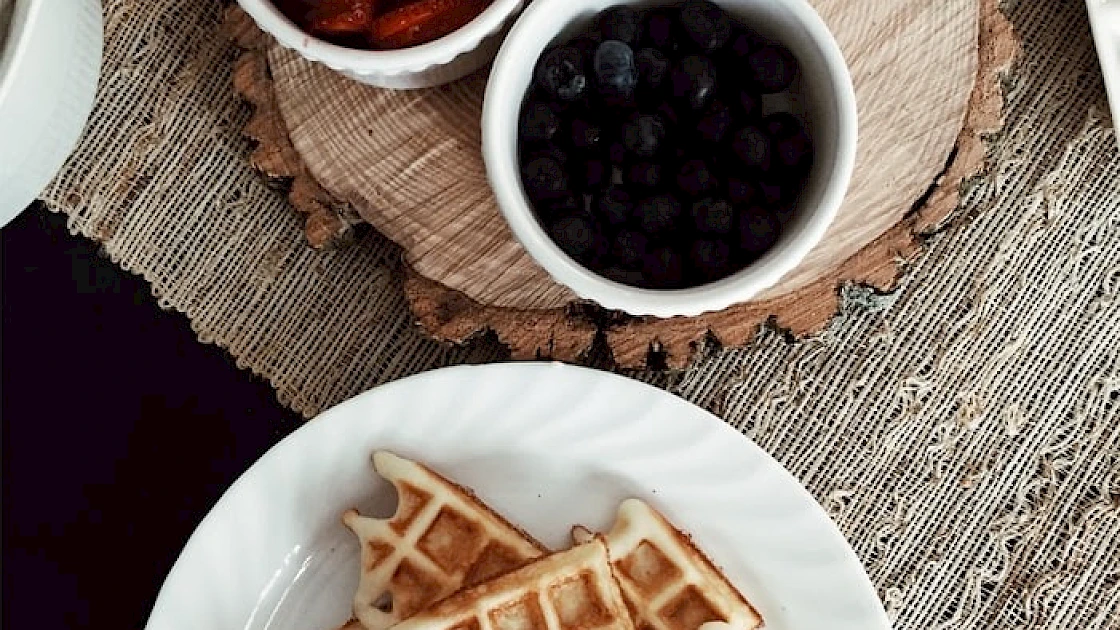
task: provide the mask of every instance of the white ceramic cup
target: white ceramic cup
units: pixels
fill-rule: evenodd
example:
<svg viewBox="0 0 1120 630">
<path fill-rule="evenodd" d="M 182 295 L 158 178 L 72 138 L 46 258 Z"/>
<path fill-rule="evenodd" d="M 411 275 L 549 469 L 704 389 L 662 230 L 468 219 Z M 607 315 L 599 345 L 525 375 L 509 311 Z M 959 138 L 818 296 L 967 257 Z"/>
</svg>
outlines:
<svg viewBox="0 0 1120 630">
<path fill-rule="evenodd" d="M 512 27 L 495 60 L 486 91 L 482 116 L 482 148 L 488 176 L 499 206 L 517 240 L 552 277 L 584 299 L 637 316 L 694 316 L 744 302 L 777 283 L 817 245 L 835 216 L 848 187 L 854 165 L 857 137 L 856 101 L 850 73 L 836 41 L 817 12 L 804 0 L 715 0 L 718 5 L 762 35 L 784 43 L 799 61 L 800 75 L 794 85 L 788 109 L 805 118 L 815 149 L 814 163 L 793 219 L 787 224 L 779 241 L 762 257 L 743 270 L 714 283 L 677 290 L 640 289 L 609 280 L 576 263 L 553 242 L 535 216 L 521 183 L 517 152 L 519 110 L 531 82 L 536 59 L 557 38 L 566 39 L 589 22 L 600 10 L 623 3 L 640 8 L 670 4 L 660 0 L 534 0 Z"/>
<path fill-rule="evenodd" d="M 268 33 L 281 45 L 294 51 L 311 61 L 320 63 L 356 81 L 379 87 L 401 89 L 425 88 L 449 83 L 480 69 L 492 60 L 508 27 L 523 5 L 524 0 L 495 0 L 472 21 L 448 35 L 424 44 L 397 50 L 375 51 L 350 48 L 334 44 L 310 35 L 286 17 L 271 0 L 238 0 L 239 5 L 251 16 L 260 29 Z"/>
<path fill-rule="evenodd" d="M 100 0 L 14 0 L 7 34 L 0 46 L 0 225 L 5 225 L 31 203 L 54 176 L 73 150 L 92 109 L 101 65 L 102 45 L 102 16 Z"/>
</svg>

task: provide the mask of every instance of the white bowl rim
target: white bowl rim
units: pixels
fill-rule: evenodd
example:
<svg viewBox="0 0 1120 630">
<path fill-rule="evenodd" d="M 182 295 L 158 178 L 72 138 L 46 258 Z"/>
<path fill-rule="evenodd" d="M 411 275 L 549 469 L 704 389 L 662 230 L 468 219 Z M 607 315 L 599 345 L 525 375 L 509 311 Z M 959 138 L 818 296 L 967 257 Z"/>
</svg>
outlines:
<svg viewBox="0 0 1120 630">
<path fill-rule="evenodd" d="M 6 37 L 0 37 L 0 103 L 2 103 L 15 82 L 18 69 L 22 60 L 28 53 L 30 46 L 30 34 L 42 11 L 42 0 L 15 0 L 11 17 Z"/>
<path fill-rule="evenodd" d="M 488 176 L 500 209 L 515 236 L 538 264 L 557 281 L 574 291 L 579 298 L 596 302 L 604 308 L 621 310 L 633 316 L 691 317 L 724 309 L 749 300 L 775 284 L 798 265 L 821 240 L 837 214 L 847 191 L 855 165 L 858 125 L 856 97 L 850 71 L 837 42 L 822 18 L 806 0 L 783 0 L 782 5 L 794 14 L 818 47 L 827 67 L 837 102 L 837 151 L 833 172 L 822 194 L 817 210 L 807 216 L 799 235 L 780 250 L 772 249 L 746 268 L 720 281 L 699 286 L 672 290 L 642 289 L 610 280 L 593 272 L 571 259 L 550 238 L 534 216 L 531 208 L 520 190 L 496 180 L 521 181 L 516 169 L 516 157 L 507 160 L 499 156 L 490 130 L 504 123 L 494 105 L 507 65 L 524 63 L 524 52 L 517 48 L 527 24 L 536 13 L 547 12 L 551 3 L 570 0 L 533 0 L 512 27 L 495 58 L 485 93 L 482 112 L 482 150 Z M 557 32 L 568 25 L 561 24 Z"/>
<path fill-rule="evenodd" d="M 310 60 L 319 62 L 335 70 L 354 72 L 360 74 L 376 73 L 385 77 L 416 72 L 435 66 L 446 64 L 459 55 L 473 50 L 487 37 L 496 32 L 519 7 L 523 0 L 494 0 L 476 17 L 458 29 L 440 38 L 415 46 L 394 50 L 365 50 L 337 45 L 314 36 L 292 23 L 272 0 L 237 0 L 242 9 L 280 44 L 303 55 Z"/>
</svg>

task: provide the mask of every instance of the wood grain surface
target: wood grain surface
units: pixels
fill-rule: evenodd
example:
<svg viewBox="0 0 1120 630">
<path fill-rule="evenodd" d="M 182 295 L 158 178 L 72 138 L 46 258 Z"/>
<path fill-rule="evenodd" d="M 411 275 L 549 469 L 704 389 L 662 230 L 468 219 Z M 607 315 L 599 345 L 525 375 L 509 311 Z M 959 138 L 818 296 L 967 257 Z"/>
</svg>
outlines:
<svg viewBox="0 0 1120 630">
<path fill-rule="evenodd" d="M 292 201 L 309 213 L 309 237 L 317 247 L 331 243 L 354 220 L 347 207 L 402 246 L 409 271 L 405 289 L 420 324 L 436 337 L 457 342 L 490 328 L 520 357 L 578 358 L 601 329 L 618 363 L 634 367 L 655 361 L 680 368 L 709 340 L 741 346 L 768 320 L 800 336 L 820 330 L 837 310 L 838 286 L 853 281 L 884 289 L 894 286 L 902 263 L 918 251 L 917 235 L 938 225 L 955 208 L 958 183 L 984 167 L 983 133 L 999 127 L 1002 101 L 998 76 L 1019 49 L 1017 39 L 993 0 L 879 3 L 868 0 L 820 0 L 815 4 L 836 35 L 852 68 L 860 114 L 860 143 L 855 174 L 841 213 L 821 245 L 781 283 L 755 301 L 696 318 L 631 318 L 573 306 L 573 295 L 548 277 L 514 240 L 493 201 L 479 151 L 479 117 L 485 74 L 477 74 L 448 86 L 426 90 L 390 91 L 359 85 L 253 34 L 244 17 L 231 13 L 228 27 L 248 53 L 238 65 L 239 89 L 258 109 L 246 132 L 261 141 L 260 127 L 287 137 L 262 140 L 254 159 L 262 170 L 295 178 Z"/>
</svg>

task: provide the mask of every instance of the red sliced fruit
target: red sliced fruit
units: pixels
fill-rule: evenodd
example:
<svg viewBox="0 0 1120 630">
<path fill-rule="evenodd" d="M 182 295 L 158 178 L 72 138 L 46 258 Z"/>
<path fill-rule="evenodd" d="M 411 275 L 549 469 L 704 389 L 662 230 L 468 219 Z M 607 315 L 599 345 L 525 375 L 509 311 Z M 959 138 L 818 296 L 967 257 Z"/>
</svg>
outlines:
<svg viewBox="0 0 1120 630">
<path fill-rule="evenodd" d="M 367 33 L 374 21 L 375 0 L 321 0 L 311 12 L 310 17 L 310 31 L 315 34 L 332 35 L 337 36 Z"/>
<path fill-rule="evenodd" d="M 481 13 L 490 0 L 417 0 L 381 15 L 373 23 L 370 33 L 371 42 L 378 47 L 388 49 L 403 48 L 428 42 L 448 34 L 468 23 Z"/>
</svg>

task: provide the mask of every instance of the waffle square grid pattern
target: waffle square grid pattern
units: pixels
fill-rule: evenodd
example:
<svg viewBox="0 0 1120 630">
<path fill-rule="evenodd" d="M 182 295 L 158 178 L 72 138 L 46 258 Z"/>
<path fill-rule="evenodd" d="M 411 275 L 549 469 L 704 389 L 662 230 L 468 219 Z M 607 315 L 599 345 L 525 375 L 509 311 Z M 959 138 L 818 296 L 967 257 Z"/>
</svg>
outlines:
<svg viewBox="0 0 1120 630">
<path fill-rule="evenodd" d="M 618 630 L 752 630 L 763 625 L 759 614 L 696 546 L 651 506 L 634 498 L 620 503 L 614 526 L 605 534 L 597 534 L 577 525 L 572 529 L 573 547 L 553 553 L 487 506 L 471 492 L 421 464 L 381 450 L 373 455 L 374 470 L 395 486 L 399 498 L 396 512 L 390 519 L 366 518 L 353 509 L 343 513 L 343 521 L 357 537 L 361 546 L 361 573 L 353 604 L 354 617 L 345 630 Z"/>
</svg>

